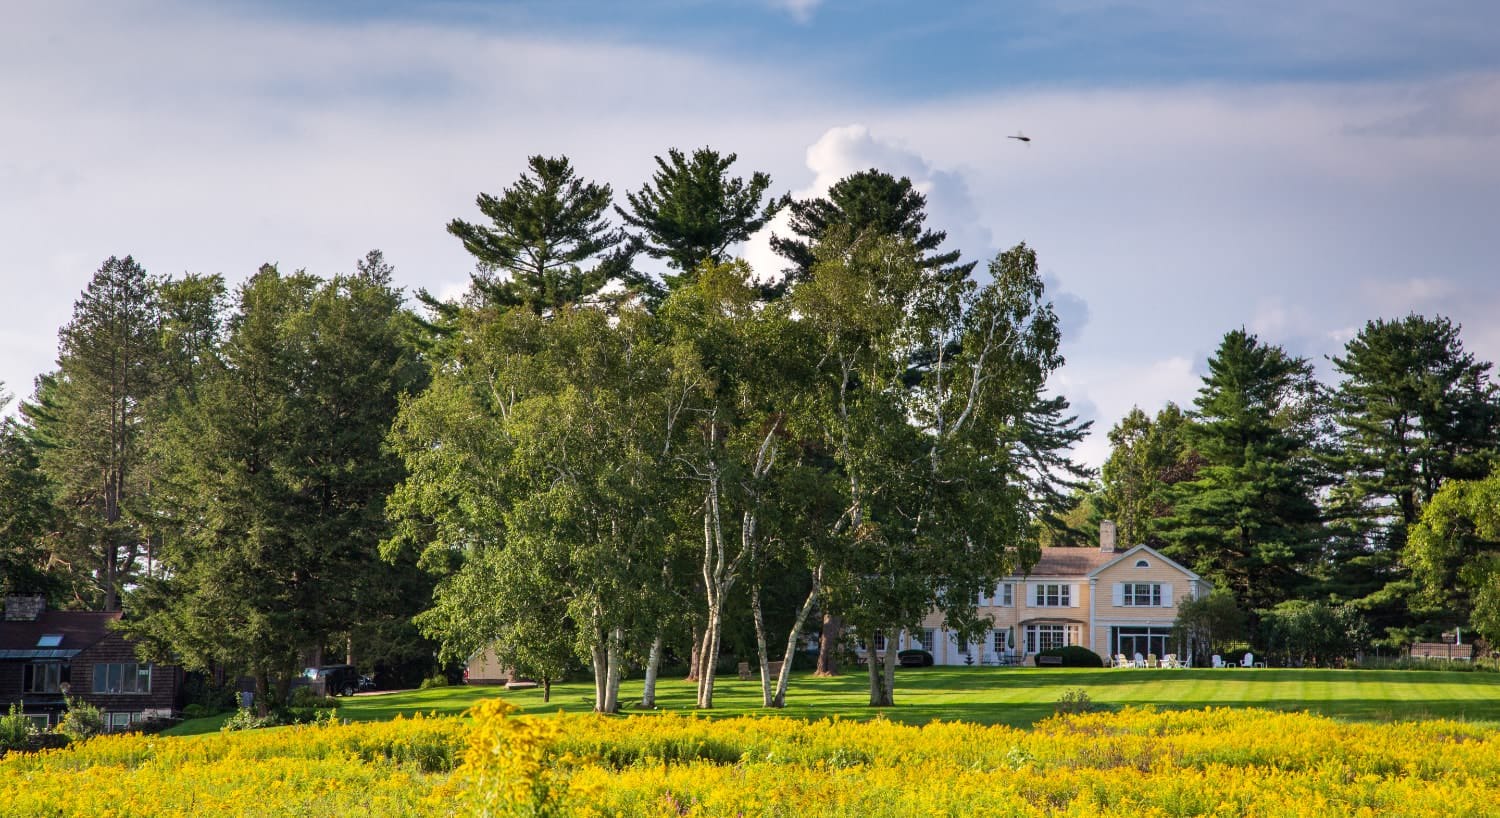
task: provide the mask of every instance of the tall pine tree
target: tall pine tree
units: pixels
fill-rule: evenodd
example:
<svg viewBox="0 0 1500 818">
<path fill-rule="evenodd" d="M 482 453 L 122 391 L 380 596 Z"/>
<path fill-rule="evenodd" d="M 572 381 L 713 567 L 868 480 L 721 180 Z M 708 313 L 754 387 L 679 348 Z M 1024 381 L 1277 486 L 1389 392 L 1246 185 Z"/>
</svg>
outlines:
<svg viewBox="0 0 1500 818">
<path fill-rule="evenodd" d="M 491 223 L 487 226 L 454 219 L 447 228 L 480 263 L 481 272 L 474 277 L 474 287 L 482 301 L 503 307 L 522 306 L 537 314 L 593 297 L 612 279 L 621 279 L 629 286 L 639 286 L 643 279 L 630 268 L 633 245 L 623 245 L 625 233 L 611 227 L 605 215 L 613 197 L 610 186 L 580 179 L 567 157 L 536 156 L 529 157 L 528 171 L 498 196 L 480 193 L 475 204 Z"/>
<path fill-rule="evenodd" d="M 1173 515 L 1161 521 L 1161 534 L 1168 544 L 1163 552 L 1221 586 L 1229 588 L 1246 609 L 1267 609 L 1305 590 L 1321 547 L 1322 529 L 1314 497 L 1316 472 L 1312 459 L 1316 386 L 1309 363 L 1241 329 L 1229 332 L 1208 362 L 1209 371 L 1195 400 L 1194 423 L 1188 427 L 1187 444 L 1204 459 L 1195 479 L 1177 485 L 1172 493 Z"/>
<path fill-rule="evenodd" d="M 1413 624 L 1410 605 L 1415 583 L 1401 556 L 1408 530 L 1444 483 L 1451 479 L 1472 480 L 1485 476 L 1500 445 L 1500 405 L 1496 385 L 1489 380 L 1490 363 L 1478 361 L 1463 348 L 1458 328 L 1445 318 L 1410 315 L 1400 320 L 1368 322 L 1332 365 L 1342 377 L 1330 400 L 1337 434 L 1327 463 L 1342 479 L 1330 495 L 1329 509 L 1338 524 L 1329 591 L 1342 598 L 1356 600 L 1368 613 L 1377 632 Z"/>
</svg>

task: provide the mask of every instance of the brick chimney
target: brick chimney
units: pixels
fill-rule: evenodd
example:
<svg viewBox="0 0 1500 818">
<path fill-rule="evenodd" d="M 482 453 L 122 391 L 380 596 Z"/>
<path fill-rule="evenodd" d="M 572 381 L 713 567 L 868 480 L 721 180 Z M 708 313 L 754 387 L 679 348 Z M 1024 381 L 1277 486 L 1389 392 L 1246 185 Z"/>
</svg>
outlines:
<svg viewBox="0 0 1500 818">
<path fill-rule="evenodd" d="M 5 608 L 4 617 L 5 621 L 36 621 L 45 609 L 46 599 L 44 595 L 6 595 L 5 600 Z"/>
<path fill-rule="evenodd" d="M 1100 524 L 1100 550 L 1104 553 L 1113 553 L 1116 551 L 1117 529 L 1116 523 L 1111 520 L 1102 520 Z"/>
</svg>

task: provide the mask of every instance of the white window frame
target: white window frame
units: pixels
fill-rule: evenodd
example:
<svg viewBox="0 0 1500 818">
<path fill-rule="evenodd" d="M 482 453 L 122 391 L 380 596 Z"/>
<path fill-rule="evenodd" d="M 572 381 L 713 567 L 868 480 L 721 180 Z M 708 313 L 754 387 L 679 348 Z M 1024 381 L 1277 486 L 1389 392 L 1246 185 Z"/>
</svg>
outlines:
<svg viewBox="0 0 1500 818">
<path fill-rule="evenodd" d="M 1162 589 L 1162 583 L 1127 582 L 1123 584 L 1123 590 L 1122 603 L 1124 607 L 1162 607 L 1163 594 Z"/>
<path fill-rule="evenodd" d="M 934 629 L 928 628 L 923 628 L 918 631 L 916 635 L 920 648 L 930 653 L 934 653 L 935 639 Z"/>
<path fill-rule="evenodd" d="M 1013 607 L 1014 603 L 1014 584 L 1009 582 L 1001 583 L 998 587 L 1000 601 L 999 605 L 1003 607 Z"/>
<path fill-rule="evenodd" d="M 1072 607 L 1071 583 L 1037 583 L 1035 586 L 1034 607 Z"/>
<path fill-rule="evenodd" d="M 1045 650 L 1060 647 L 1065 647 L 1073 644 L 1073 627 L 1065 624 L 1036 624 L 1026 626 L 1026 645 L 1028 654 L 1035 654 Z"/>
</svg>

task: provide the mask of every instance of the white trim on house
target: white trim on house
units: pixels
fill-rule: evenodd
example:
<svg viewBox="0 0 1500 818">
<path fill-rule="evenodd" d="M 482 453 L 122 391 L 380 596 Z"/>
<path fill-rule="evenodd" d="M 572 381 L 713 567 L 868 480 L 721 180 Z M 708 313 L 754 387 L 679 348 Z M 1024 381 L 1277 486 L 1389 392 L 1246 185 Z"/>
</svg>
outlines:
<svg viewBox="0 0 1500 818">
<path fill-rule="evenodd" d="M 1129 549 L 1085 575 L 1091 578 L 1114 566 L 1139 552 L 1144 551 L 1184 574 L 1193 582 L 1202 582 L 1204 578 L 1200 576 L 1145 544 L 1140 544 Z"/>
</svg>

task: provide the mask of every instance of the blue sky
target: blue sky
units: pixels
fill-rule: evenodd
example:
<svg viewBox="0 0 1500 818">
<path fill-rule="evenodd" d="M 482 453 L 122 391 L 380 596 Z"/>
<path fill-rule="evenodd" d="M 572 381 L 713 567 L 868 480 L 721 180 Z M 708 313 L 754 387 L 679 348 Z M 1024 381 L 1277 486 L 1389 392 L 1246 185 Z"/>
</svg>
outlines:
<svg viewBox="0 0 1500 818">
<path fill-rule="evenodd" d="M 1472 350 L 1493 361 L 1500 353 L 1500 4 L 1485 2 L 1292 2 L 1189 4 L 1148 0 L 929 4 L 784 0 L 503 3 L 135 1 L 114 3 L 35 2 L 14 7 L 0 37 L 0 233 L 0 382 L 22 397 L 55 357 L 56 333 L 82 286 L 107 255 L 132 253 L 153 273 L 220 272 L 239 282 L 265 260 L 326 275 L 347 270 L 370 247 L 384 249 L 402 285 L 455 293 L 472 264 L 442 226 L 453 217 L 474 218 L 473 196 L 511 184 L 530 153 L 569 154 L 584 175 L 636 190 L 666 148 L 708 145 L 741 156 L 737 169 L 770 171 L 777 191 L 816 195 L 844 174 L 875 165 L 911 178 L 929 195 L 931 222 L 973 259 L 1025 240 L 1036 248 L 1063 317 L 1068 365 L 1053 381 L 1100 429 L 1079 454 L 1096 465 L 1106 452 L 1102 433 L 1132 406 L 1191 401 L 1204 360 L 1225 331 L 1241 326 L 1321 362 L 1367 320 L 1416 312 L 1453 316 Z M 741 250 L 758 268 L 774 265 L 763 235 Z M 1003 138 L 1021 129 L 1030 145 Z"/>
</svg>

